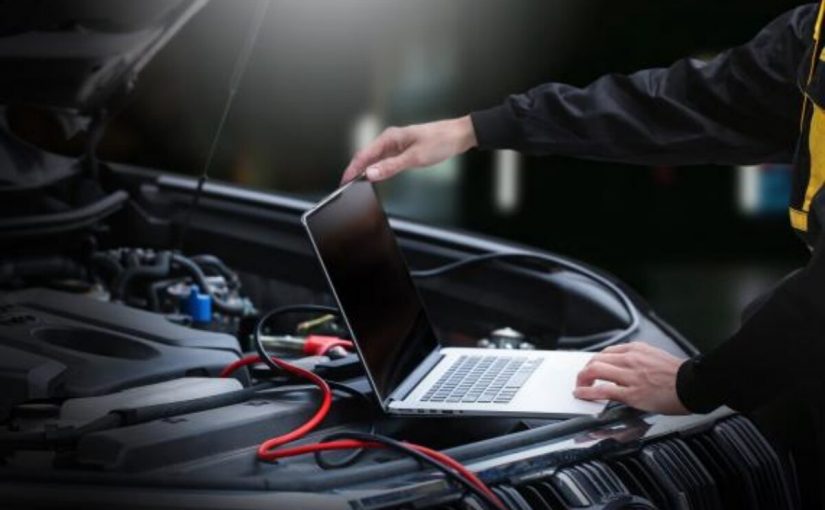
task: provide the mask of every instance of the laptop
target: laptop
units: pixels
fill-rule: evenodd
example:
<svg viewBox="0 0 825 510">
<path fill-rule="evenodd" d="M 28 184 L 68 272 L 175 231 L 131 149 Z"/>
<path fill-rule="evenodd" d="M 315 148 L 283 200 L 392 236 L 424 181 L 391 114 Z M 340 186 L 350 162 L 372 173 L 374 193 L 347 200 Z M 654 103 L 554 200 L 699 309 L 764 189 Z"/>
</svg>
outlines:
<svg viewBox="0 0 825 510">
<path fill-rule="evenodd" d="M 600 414 L 608 403 L 579 400 L 572 396 L 577 374 L 593 354 L 581 352 L 444 347 L 439 342 L 373 185 L 363 177 L 340 188 L 304 214 L 302 220 L 345 322 L 371 385 L 385 413 L 408 415 L 482 415 L 550 418 Z"/>
</svg>

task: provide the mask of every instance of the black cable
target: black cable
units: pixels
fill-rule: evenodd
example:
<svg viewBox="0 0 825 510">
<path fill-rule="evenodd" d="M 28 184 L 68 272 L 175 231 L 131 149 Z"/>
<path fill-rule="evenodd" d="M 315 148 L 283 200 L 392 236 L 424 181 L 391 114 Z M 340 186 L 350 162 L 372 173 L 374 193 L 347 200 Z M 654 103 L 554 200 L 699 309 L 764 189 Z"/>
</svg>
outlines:
<svg viewBox="0 0 825 510">
<path fill-rule="evenodd" d="M 483 502 L 490 508 L 497 510 L 501 508 L 499 504 L 461 475 L 442 463 L 404 444 L 404 443 L 382 435 L 354 432 L 339 432 L 325 437 L 321 442 L 349 439 L 379 443 L 388 448 L 404 454 L 424 464 L 431 466 L 444 474 L 448 479 L 452 480 L 469 491 Z"/>
<path fill-rule="evenodd" d="M 596 351 L 625 340 L 639 328 L 640 320 L 636 308 L 627 296 L 617 285 L 607 278 L 591 270 L 556 256 L 541 253 L 525 251 L 511 251 L 509 252 L 499 252 L 485 253 L 469 257 L 431 269 L 411 271 L 410 273 L 413 278 L 420 279 L 441 276 L 455 270 L 487 261 L 505 259 L 534 259 L 560 266 L 580 274 L 596 281 L 606 288 L 618 298 L 630 317 L 630 324 L 623 330 L 617 333 L 606 340 L 590 345 L 583 349 L 587 351 Z"/>
<path fill-rule="evenodd" d="M 369 434 L 376 434 L 377 430 L 376 423 L 378 418 L 375 403 L 364 393 L 343 383 L 328 380 L 327 383 L 333 391 L 340 391 L 365 401 L 372 414 L 370 421 Z M 354 450 L 349 454 L 335 461 L 325 458 L 322 451 L 318 451 L 314 452 L 315 461 L 323 470 L 337 469 L 347 467 L 358 461 L 367 450 L 362 448 Z"/>
<path fill-rule="evenodd" d="M 609 339 L 587 347 L 587 350 L 598 350 L 609 345 L 620 342 L 636 331 L 639 325 L 639 318 L 635 307 L 627 296 L 610 280 L 588 269 L 551 255 L 522 251 L 502 252 L 486 253 L 469 257 L 431 269 L 410 271 L 411 276 L 418 279 L 441 276 L 455 270 L 475 264 L 492 260 L 512 258 L 524 258 L 540 260 L 558 265 L 579 273 L 597 281 L 607 288 L 619 298 L 631 319 L 629 326 L 618 332 Z M 340 317 L 341 313 L 337 307 L 310 304 L 286 306 L 275 309 L 261 316 L 253 330 L 253 342 L 257 352 L 264 363 L 276 373 L 281 373 L 281 369 L 276 364 L 270 360 L 261 340 L 263 326 L 273 318 L 288 313 L 311 313 L 316 312 L 333 314 Z"/>
<path fill-rule="evenodd" d="M 433 459 L 421 453 L 410 448 L 402 443 L 376 433 L 342 432 L 326 437 L 324 441 L 344 438 L 378 442 L 392 449 L 406 454 L 443 472 L 447 477 L 456 481 L 468 489 L 493 509 L 498 509 L 499 505 L 471 483 L 448 467 Z M 321 305 L 295 305 L 281 307 L 270 311 L 260 317 L 253 329 L 253 343 L 262 362 L 276 374 L 283 373 L 282 369 L 271 359 L 261 339 L 263 326 L 273 318 L 289 313 L 330 313 L 340 317 L 340 312 L 337 308 Z M 331 463 L 316 453 L 315 458 L 320 467 L 324 468 L 350 465 L 364 453 L 362 448 L 342 461 Z M 355 391 L 346 386 L 333 383 L 330 387 L 337 386 L 336 390 Z"/>
<path fill-rule="evenodd" d="M 620 342 L 636 331 L 639 325 L 639 318 L 636 310 L 629 298 L 610 280 L 590 270 L 554 256 L 530 252 L 497 252 L 482 254 L 467 258 L 435 268 L 427 270 L 411 271 L 411 276 L 419 279 L 439 276 L 470 265 L 487 261 L 511 258 L 525 258 L 539 260 L 561 266 L 597 281 L 617 296 L 630 315 L 630 323 L 626 329 L 615 334 L 608 340 L 589 346 L 587 350 L 597 350 L 605 346 Z M 330 441 L 336 439 L 352 439 L 377 442 L 434 467 L 469 490 L 477 497 L 491 508 L 499 508 L 498 504 L 472 484 L 450 468 L 427 456 L 410 448 L 402 443 L 374 433 L 344 432 L 328 436 L 324 441 Z M 341 316 L 338 308 L 320 305 L 296 305 L 277 308 L 263 315 L 257 322 L 253 330 L 253 343 L 262 362 L 276 374 L 282 373 L 281 369 L 272 361 L 261 340 L 263 327 L 272 318 L 289 313 L 310 313 L 314 312 L 329 313 Z M 341 462 L 331 463 L 316 452 L 315 459 L 318 465 L 324 469 L 347 466 L 363 455 L 363 448 Z"/>
<path fill-rule="evenodd" d="M 279 316 L 294 313 L 325 313 L 340 316 L 339 308 L 322 305 L 294 305 L 277 308 L 261 316 L 253 329 L 253 344 L 262 362 L 275 374 L 283 374 L 282 369 L 272 361 L 261 339 L 264 325 L 273 319 Z M 359 460 L 365 449 L 359 449 L 342 459 L 334 462 L 324 458 L 320 452 L 315 453 L 316 462 L 323 469 L 333 469 L 348 466 Z M 374 403 L 364 394 L 344 384 L 332 381 L 326 382 L 333 389 L 349 393 L 365 400 L 374 414 Z M 375 433 L 375 424 L 373 419 L 371 423 L 370 433 Z"/>
<path fill-rule="evenodd" d="M 266 313 L 259 318 L 253 330 L 253 345 L 262 362 L 276 374 L 282 374 L 283 372 L 280 367 L 271 360 L 261 339 L 264 325 L 274 318 L 283 315 L 290 313 L 318 313 L 333 314 L 340 317 L 340 312 L 338 308 L 324 305 L 292 305 L 277 308 Z"/>
</svg>

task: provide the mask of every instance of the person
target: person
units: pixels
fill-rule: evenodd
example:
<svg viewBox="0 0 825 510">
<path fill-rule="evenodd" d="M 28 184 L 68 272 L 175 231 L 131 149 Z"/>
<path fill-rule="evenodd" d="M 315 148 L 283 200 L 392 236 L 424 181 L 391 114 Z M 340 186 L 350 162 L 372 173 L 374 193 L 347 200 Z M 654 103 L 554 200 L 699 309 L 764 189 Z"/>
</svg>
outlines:
<svg viewBox="0 0 825 510">
<path fill-rule="evenodd" d="M 583 399 L 611 399 L 647 411 L 666 414 L 707 413 L 722 405 L 747 414 L 792 402 L 803 402 L 798 408 L 818 437 L 808 439 L 807 451 L 823 459 L 821 410 L 825 337 L 825 267 L 822 230 L 825 220 L 825 107 L 825 54 L 820 45 L 823 5 L 805 4 L 777 18 L 746 44 L 730 49 L 707 61 L 685 58 L 668 68 L 645 70 L 629 75 L 606 75 L 583 89 L 560 83 L 545 83 L 525 93 L 508 97 L 503 104 L 458 118 L 402 127 L 391 127 L 355 155 L 342 176 L 344 182 L 364 173 L 372 181 L 384 180 L 407 169 L 432 165 L 470 149 L 512 149 L 533 154 L 553 154 L 646 165 L 793 163 L 794 172 L 789 222 L 813 251 L 808 265 L 791 275 L 754 306 L 738 331 L 718 348 L 685 361 L 640 341 L 612 346 L 595 355 L 579 375 L 574 394 Z M 777 413 L 786 421 L 785 428 L 802 429 L 789 413 Z M 593 384 L 598 380 L 612 381 L 615 385 Z"/>
</svg>

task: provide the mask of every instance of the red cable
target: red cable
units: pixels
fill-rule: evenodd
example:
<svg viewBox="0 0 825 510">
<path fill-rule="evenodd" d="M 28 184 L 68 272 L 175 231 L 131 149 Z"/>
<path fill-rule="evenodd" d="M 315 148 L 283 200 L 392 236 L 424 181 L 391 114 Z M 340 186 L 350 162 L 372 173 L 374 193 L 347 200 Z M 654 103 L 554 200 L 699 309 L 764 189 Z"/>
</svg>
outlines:
<svg viewBox="0 0 825 510">
<path fill-rule="evenodd" d="M 271 357 L 272 361 L 284 370 L 301 378 L 306 379 L 318 386 L 322 393 L 322 401 L 314 415 L 306 422 L 297 428 L 287 433 L 265 441 L 258 448 L 257 455 L 260 460 L 271 461 L 277 458 L 276 454 L 270 450 L 298 439 L 310 432 L 326 417 L 331 406 L 332 398 L 331 390 L 325 380 L 312 372 L 285 362 L 275 357 Z M 251 355 L 234 362 L 228 366 L 220 373 L 220 377 L 227 377 L 238 368 L 259 362 L 261 358 L 257 355 Z"/>
<path fill-rule="evenodd" d="M 322 451 L 340 450 L 362 448 L 386 448 L 382 443 L 348 439 L 342 439 L 281 449 L 276 452 L 271 452 L 273 459 L 290 457 Z M 457 472 L 493 500 L 503 507 L 499 498 L 471 471 L 454 459 L 442 453 L 423 446 L 404 441 L 404 444 L 417 451 L 428 456 L 433 459 L 446 465 Z"/>
<path fill-rule="evenodd" d="M 300 378 L 307 379 L 318 387 L 322 393 L 322 401 L 315 413 L 309 420 L 297 428 L 285 434 L 264 441 L 257 450 L 257 455 L 260 460 L 271 462 L 278 459 L 321 451 L 364 448 L 385 448 L 381 443 L 347 439 L 285 448 L 275 451 L 278 447 L 301 438 L 310 432 L 320 424 L 329 412 L 332 401 L 332 392 L 325 380 L 314 373 L 286 362 L 275 357 L 271 357 L 272 361 L 282 369 Z M 420 445 L 404 442 L 410 447 L 453 469 L 493 500 L 502 508 L 506 508 L 499 498 L 471 471 L 454 459 L 438 451 Z M 221 371 L 220 377 L 228 377 L 239 368 L 260 362 L 261 358 L 257 355 L 250 355 L 233 362 Z"/>
</svg>

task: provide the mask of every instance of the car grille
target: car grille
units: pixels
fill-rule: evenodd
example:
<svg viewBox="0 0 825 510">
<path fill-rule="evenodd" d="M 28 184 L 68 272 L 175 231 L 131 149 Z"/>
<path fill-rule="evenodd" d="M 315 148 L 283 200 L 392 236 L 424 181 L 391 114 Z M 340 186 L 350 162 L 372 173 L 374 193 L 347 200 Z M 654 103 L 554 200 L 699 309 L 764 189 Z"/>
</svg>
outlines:
<svg viewBox="0 0 825 510">
<path fill-rule="evenodd" d="M 716 423 L 711 429 L 686 437 L 673 437 L 651 442 L 632 452 L 566 466 L 547 477 L 521 484 L 499 484 L 492 487 L 509 508 L 523 510 L 537 509 L 602 508 L 677 509 L 753 509 L 790 510 L 798 507 L 794 486 L 777 454 L 753 424 L 744 417 L 735 416 Z M 475 503 L 464 501 L 432 508 L 455 509 L 482 508 Z"/>
</svg>

